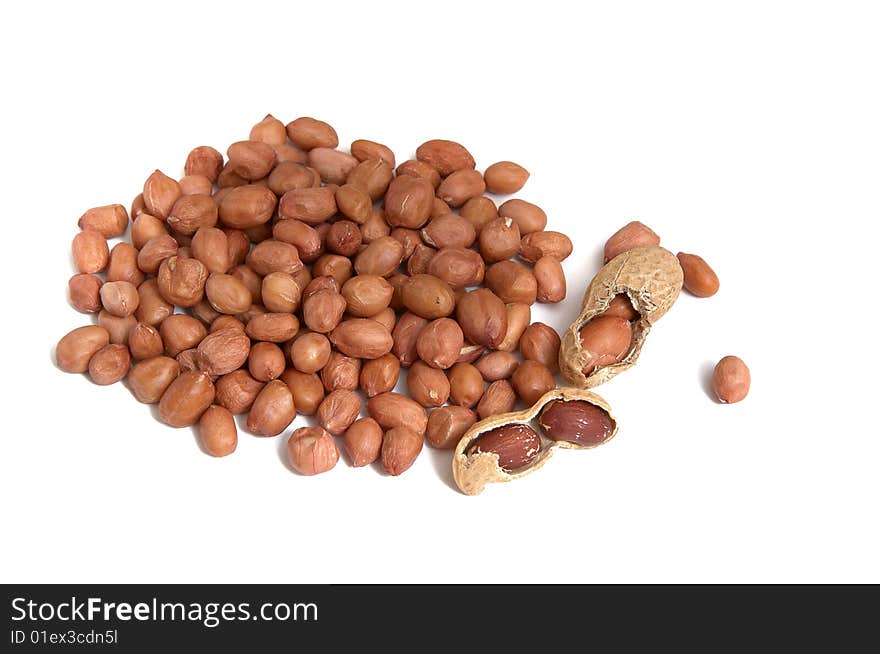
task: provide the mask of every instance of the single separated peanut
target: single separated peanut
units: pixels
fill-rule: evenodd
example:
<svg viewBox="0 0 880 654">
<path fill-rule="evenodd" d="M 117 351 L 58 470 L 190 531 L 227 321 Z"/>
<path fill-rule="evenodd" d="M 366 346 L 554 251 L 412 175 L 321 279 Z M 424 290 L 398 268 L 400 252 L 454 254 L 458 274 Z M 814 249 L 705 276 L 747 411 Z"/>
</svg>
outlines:
<svg viewBox="0 0 880 654">
<path fill-rule="evenodd" d="M 547 222 L 547 216 L 543 209 L 532 203 L 519 199 L 512 199 L 503 203 L 498 209 L 498 216 L 507 219 L 513 220 L 519 227 L 520 233 L 524 236 L 533 232 L 542 231 L 545 229 Z"/>
<path fill-rule="evenodd" d="M 383 439 L 382 429 L 376 421 L 371 418 L 363 418 L 353 422 L 344 433 L 343 440 L 343 445 L 353 467 L 363 467 L 377 460 L 380 456 Z"/>
<path fill-rule="evenodd" d="M 717 363 L 713 372 L 712 387 L 716 396 L 721 403 L 735 403 L 744 400 L 750 390 L 750 370 L 740 357 L 729 355 L 723 358 Z"/>
<path fill-rule="evenodd" d="M 679 252 L 677 256 L 683 272 L 683 285 L 686 290 L 697 297 L 709 297 L 718 292 L 720 285 L 718 277 L 712 268 L 707 264 L 703 258 L 697 255 Z"/>
<path fill-rule="evenodd" d="M 338 449 L 331 434 L 319 427 L 305 427 L 295 430 L 291 435 L 287 444 L 288 459 L 294 470 L 303 475 L 313 475 L 323 473 L 335 467 L 339 457 Z"/>
<path fill-rule="evenodd" d="M 203 447 L 208 454 L 218 457 L 226 456 L 235 451 L 237 444 L 237 430 L 232 413 L 224 407 L 214 404 L 204 412 L 199 420 L 199 431 Z"/>
<path fill-rule="evenodd" d="M 215 394 L 215 389 L 210 377 L 207 373 L 194 371 L 183 372 L 172 381 L 163 394 L 159 402 L 159 416 L 162 421 L 173 427 L 182 427 L 195 424 L 199 419 L 204 411 L 212 404 Z"/>
<path fill-rule="evenodd" d="M 487 188 L 491 193 L 500 194 L 508 194 L 515 193 L 523 188 L 529 176 L 529 172 L 523 167 L 513 162 L 507 161 L 502 161 L 491 165 L 485 170 L 484 176 Z"/>
<path fill-rule="evenodd" d="M 400 475 L 411 467 L 422 448 L 424 439 L 422 433 L 406 426 L 398 426 L 390 429 L 384 434 L 381 452 L 381 458 L 383 466 L 388 473 L 394 476 Z"/>
</svg>

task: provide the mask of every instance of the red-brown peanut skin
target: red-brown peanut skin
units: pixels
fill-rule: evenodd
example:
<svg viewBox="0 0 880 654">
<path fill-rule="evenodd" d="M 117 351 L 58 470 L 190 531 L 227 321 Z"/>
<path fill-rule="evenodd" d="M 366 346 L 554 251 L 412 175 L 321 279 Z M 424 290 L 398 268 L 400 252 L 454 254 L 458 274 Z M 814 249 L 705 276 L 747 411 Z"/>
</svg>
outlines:
<svg viewBox="0 0 880 654">
<path fill-rule="evenodd" d="M 604 249 L 604 260 L 606 263 L 621 253 L 638 247 L 651 246 L 659 246 L 660 242 L 660 237 L 647 226 L 638 221 L 632 221 L 613 234 L 606 243 Z"/>
<path fill-rule="evenodd" d="M 741 358 L 729 354 L 720 360 L 713 371 L 712 388 L 720 403 L 734 403 L 742 401 L 747 395 L 750 389 L 750 370 Z"/>
<path fill-rule="evenodd" d="M 697 297 L 703 298 L 710 297 L 718 292 L 720 285 L 719 279 L 714 271 L 703 258 L 697 255 L 679 252 L 677 256 L 683 271 L 683 286 L 688 292 Z"/>
<path fill-rule="evenodd" d="M 159 402 L 159 416 L 162 421 L 173 427 L 181 427 L 193 425 L 198 421 L 202 414 L 212 403 L 216 391 L 209 375 L 204 372 L 188 371 L 180 374 L 167 388 Z"/>
<path fill-rule="evenodd" d="M 237 443 L 237 430 L 232 413 L 224 407 L 212 404 L 202 415 L 199 421 L 199 429 L 202 445 L 205 451 L 212 456 L 219 457 L 227 456 L 236 450 Z"/>
<path fill-rule="evenodd" d="M 422 449 L 424 438 L 422 434 L 412 429 L 403 426 L 390 429 L 384 435 L 381 453 L 382 465 L 391 476 L 398 476 L 410 468 Z"/>
<path fill-rule="evenodd" d="M 61 370 L 71 373 L 84 373 L 88 368 L 89 362 L 93 355 L 107 345 L 110 341 L 110 335 L 107 330 L 99 326 L 89 325 L 72 330 L 61 339 L 57 345 L 55 352 L 56 364 Z"/>
<path fill-rule="evenodd" d="M 309 476 L 325 472 L 335 467 L 339 457 L 338 449 L 331 435 L 320 427 L 305 427 L 295 430 L 291 435 L 287 444 L 288 458 L 292 468 L 300 474 Z"/>
<path fill-rule="evenodd" d="M 380 456 L 383 438 L 383 431 L 376 421 L 371 418 L 362 418 L 354 422 L 346 431 L 343 438 L 343 446 L 351 461 L 352 466 L 357 467 L 365 466 L 377 460 Z"/>
</svg>

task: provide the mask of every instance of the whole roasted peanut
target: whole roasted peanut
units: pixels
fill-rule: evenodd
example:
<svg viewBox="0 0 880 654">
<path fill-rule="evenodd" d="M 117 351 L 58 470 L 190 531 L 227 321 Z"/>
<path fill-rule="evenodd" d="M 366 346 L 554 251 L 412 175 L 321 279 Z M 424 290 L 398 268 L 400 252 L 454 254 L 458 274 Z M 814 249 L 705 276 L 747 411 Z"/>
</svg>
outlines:
<svg viewBox="0 0 880 654">
<path fill-rule="evenodd" d="M 521 259 L 533 264 L 539 259 L 546 256 L 553 257 L 560 261 L 565 259 L 572 253 L 572 244 L 569 238 L 562 233 L 550 231 L 539 231 L 526 234 L 522 239 L 519 254 Z"/>
<path fill-rule="evenodd" d="M 187 175 L 178 180 L 182 195 L 211 195 L 213 187 L 213 183 L 205 175 Z"/>
<path fill-rule="evenodd" d="M 494 201 L 484 196 L 472 197 L 464 203 L 459 210 L 459 215 L 470 223 L 474 228 L 477 235 L 481 232 L 484 226 L 495 219 L 499 218 L 499 213 Z"/>
<path fill-rule="evenodd" d="M 223 155 L 215 149 L 209 146 L 200 146 L 193 149 L 187 157 L 184 169 L 186 175 L 204 175 L 213 182 L 215 182 L 223 166 Z"/>
<path fill-rule="evenodd" d="M 264 277 L 262 281 L 261 294 L 264 305 L 269 312 L 288 313 L 293 313 L 299 308 L 301 292 L 292 274 L 281 272 L 274 272 Z"/>
<path fill-rule="evenodd" d="M 450 391 L 450 385 L 448 379 L 443 371 L 429 366 L 422 361 L 415 361 L 407 373 L 407 387 L 409 396 L 424 407 L 437 407 L 443 405 L 449 397 Z"/>
<path fill-rule="evenodd" d="M 320 378 L 317 374 L 306 374 L 289 367 L 280 377 L 288 386 L 292 394 L 298 413 L 307 416 L 314 415 L 325 395 L 325 390 Z"/>
<path fill-rule="evenodd" d="M 208 271 L 204 264 L 197 259 L 191 258 L 184 259 L 176 255 L 162 261 L 159 267 L 157 279 L 160 293 L 169 303 L 186 307 L 193 306 L 203 299 L 206 282 L 208 278 Z M 110 284 L 105 284 L 105 288 Z"/>
<path fill-rule="evenodd" d="M 536 205 L 520 199 L 512 199 L 503 203 L 498 209 L 498 215 L 503 218 L 511 220 L 517 224 L 522 235 L 526 235 L 535 232 L 544 230 L 547 223 L 547 217 L 545 212 L 541 208 Z"/>
<path fill-rule="evenodd" d="M 588 375 L 597 368 L 619 362 L 626 356 L 632 341 L 632 327 L 627 319 L 614 316 L 600 315 L 590 320 L 580 331 L 581 346 L 585 356 L 584 374 Z"/>
<path fill-rule="evenodd" d="M 110 343 L 110 335 L 107 330 L 99 326 L 90 325 L 77 328 L 68 333 L 58 342 L 55 352 L 56 364 L 61 370 L 71 373 L 82 373 L 88 369 L 89 361 L 94 354 Z"/>
<path fill-rule="evenodd" d="M 137 264 L 138 250 L 129 243 L 123 242 L 119 242 L 111 249 L 109 261 L 106 273 L 106 281 L 110 282 L 117 281 L 127 281 L 138 287 L 144 281 L 145 277 L 144 273 L 138 268 Z"/>
<path fill-rule="evenodd" d="M 373 208 L 370 215 L 365 222 L 360 225 L 363 244 L 368 244 L 385 237 L 390 236 L 391 228 L 386 221 L 383 209 Z"/>
<path fill-rule="evenodd" d="M 420 274 L 427 274 L 431 260 L 438 251 L 429 246 L 420 243 L 416 245 L 412 254 L 407 261 L 407 272 L 410 276 Z"/>
<path fill-rule="evenodd" d="M 461 248 L 469 248 L 476 239 L 476 231 L 470 222 L 458 215 L 450 213 L 433 219 L 421 230 L 422 237 L 427 244 L 438 248 L 456 247 Z"/>
<path fill-rule="evenodd" d="M 461 328 L 454 320 L 447 318 L 440 318 L 432 321 L 420 331 L 416 341 L 416 349 L 420 359 L 433 368 L 445 369 L 450 368 L 457 360 L 464 342 L 464 338 Z"/>
<path fill-rule="evenodd" d="M 418 337 L 424 327 L 428 324 L 428 320 L 410 312 L 406 312 L 398 319 L 392 332 L 393 343 L 391 352 L 397 357 L 402 366 L 408 366 L 418 359 L 417 344 Z"/>
<path fill-rule="evenodd" d="M 165 350 L 164 343 L 158 330 L 152 326 L 142 323 L 137 323 L 130 329 L 128 337 L 128 345 L 132 358 L 141 360 L 162 355 Z"/>
<path fill-rule="evenodd" d="M 307 160 L 307 153 L 299 148 L 289 144 L 285 143 L 283 144 L 274 145 L 277 160 L 279 165 L 282 163 L 293 163 L 304 164 Z"/>
<path fill-rule="evenodd" d="M 491 165 L 485 171 L 484 176 L 487 188 L 491 193 L 500 194 L 509 194 L 514 193 L 522 189 L 529 177 L 529 172 L 523 167 L 513 162 L 507 161 L 502 161 Z"/>
<path fill-rule="evenodd" d="M 480 419 L 509 412 L 513 409 L 516 401 L 516 395 L 509 381 L 503 379 L 492 382 L 487 388 L 477 406 L 476 411 Z"/>
<path fill-rule="evenodd" d="M 631 250 L 637 247 L 652 246 L 659 246 L 660 242 L 660 237 L 648 227 L 639 221 L 632 221 L 613 234 L 606 243 L 604 249 L 604 261 L 606 263 L 621 253 Z"/>
<path fill-rule="evenodd" d="M 332 224 L 328 230 L 326 241 L 326 247 L 331 252 L 346 257 L 352 256 L 358 252 L 362 242 L 362 236 L 358 225 L 352 221 L 346 220 L 341 220 Z"/>
<path fill-rule="evenodd" d="M 331 392 L 338 389 L 353 390 L 357 388 L 362 363 L 360 359 L 347 356 L 334 350 L 331 353 L 327 363 L 321 371 L 321 379 L 326 391 Z"/>
<path fill-rule="evenodd" d="M 428 180 L 422 178 L 405 175 L 396 178 L 389 184 L 385 197 L 384 206 L 387 222 L 394 227 L 419 228 L 427 222 L 431 214 L 434 196 L 434 189 Z"/>
<path fill-rule="evenodd" d="M 349 184 L 344 184 L 335 191 L 335 198 L 338 210 L 342 214 L 357 224 L 363 224 L 370 217 L 372 208 L 372 200 L 366 192 L 360 188 Z"/>
<path fill-rule="evenodd" d="M 322 254 L 314 263 L 312 269 L 312 273 L 315 277 L 324 276 L 332 276 L 336 281 L 339 288 L 353 276 L 353 268 L 350 258 L 334 254 Z"/>
<path fill-rule="evenodd" d="M 395 165 L 395 156 L 389 147 L 377 142 L 361 139 L 352 142 L 350 149 L 352 155 L 359 161 L 364 161 L 370 159 L 378 159 L 383 161 L 393 168 Z"/>
<path fill-rule="evenodd" d="M 345 298 L 339 293 L 330 289 L 323 289 L 305 298 L 303 302 L 303 318 L 306 325 L 312 331 L 323 333 L 327 333 L 331 331 L 338 325 L 347 306 Z"/>
<path fill-rule="evenodd" d="M 326 122 L 310 117 L 300 117 L 287 124 L 286 128 L 288 136 L 293 144 L 299 148 L 307 151 L 317 147 L 334 148 L 338 146 L 338 137 L 336 131 Z"/>
<path fill-rule="evenodd" d="M 247 359 L 251 345 L 249 337 L 237 328 L 227 328 L 208 334 L 197 347 L 197 362 L 199 369 L 216 376 L 227 374 L 241 367 Z"/>
<path fill-rule="evenodd" d="M 191 236 L 201 227 L 214 227 L 218 220 L 218 205 L 210 195 L 182 195 L 175 203 L 166 221 L 168 225 L 174 233 Z"/>
<path fill-rule="evenodd" d="M 355 391 L 343 389 L 338 389 L 329 393 L 323 400 L 317 410 L 316 416 L 320 425 L 333 435 L 341 435 L 356 420 L 361 408 L 361 400 Z"/>
<path fill-rule="evenodd" d="M 233 315 L 245 312 L 252 303 L 252 295 L 244 283 L 232 275 L 215 273 L 209 275 L 205 283 L 205 294 L 211 306 L 219 313 Z"/>
<path fill-rule="evenodd" d="M 110 342 L 116 344 L 127 344 L 129 334 L 132 327 L 139 322 L 136 317 L 131 315 L 122 317 L 114 315 L 105 310 L 101 310 L 98 315 L 98 325 L 107 330 L 110 335 Z"/>
<path fill-rule="evenodd" d="M 509 303 L 506 305 L 508 326 L 503 341 L 495 348 L 502 351 L 511 352 L 517 348 L 521 337 L 531 320 L 531 312 L 529 304 L 519 303 Z"/>
<path fill-rule="evenodd" d="M 284 370 L 286 362 L 284 354 L 280 347 L 274 343 L 260 341 L 252 345 L 248 358 L 248 369 L 251 375 L 259 381 L 267 382 L 279 377 Z"/>
<path fill-rule="evenodd" d="M 562 301 L 566 295 L 566 282 L 564 272 L 560 262 L 553 257 L 544 256 L 537 260 L 533 266 L 533 275 L 537 282 L 537 293 L 536 297 L 539 302 L 554 303 Z"/>
<path fill-rule="evenodd" d="M 631 302 L 625 293 L 620 293 L 613 298 L 602 315 L 620 317 L 630 321 L 636 320 L 640 315 L 634 308 Z"/>
<path fill-rule="evenodd" d="M 348 356 L 364 359 L 374 359 L 390 352 L 393 344 L 392 336 L 385 326 L 373 320 L 361 318 L 355 318 L 341 321 L 337 327 L 332 330 L 329 335 L 330 340 L 339 351 Z"/>
<path fill-rule="evenodd" d="M 129 372 L 127 382 L 130 389 L 138 401 L 148 404 L 158 403 L 164 393 L 180 372 L 179 364 L 173 358 L 165 356 L 158 356 L 146 359 L 135 364 Z"/>
<path fill-rule="evenodd" d="M 209 333 L 217 331 L 227 328 L 236 328 L 244 331 L 246 328 L 245 324 L 236 316 L 230 315 L 222 314 L 212 320 L 208 329 Z"/>
<path fill-rule="evenodd" d="M 309 332 L 295 339 L 290 346 L 290 359 L 296 369 L 304 373 L 313 373 L 322 369 L 327 363 L 330 357 L 331 345 L 327 337 L 321 333 Z"/>
<path fill-rule="evenodd" d="M 374 396 L 367 401 L 367 409 L 370 417 L 374 419 L 382 428 L 387 430 L 396 427 L 407 427 L 423 435 L 427 425 L 427 416 L 423 407 L 414 400 L 398 393 L 389 392 Z"/>
<path fill-rule="evenodd" d="M 583 447 L 593 447 L 608 441 L 614 434 L 615 424 L 608 412 L 596 405 L 586 401 L 570 400 L 553 400 L 545 405 L 537 419 L 545 435 L 552 440 L 573 443 Z"/>
<path fill-rule="evenodd" d="M 436 252 L 428 263 L 427 272 L 441 279 L 455 289 L 479 285 L 483 282 L 485 273 L 485 263 L 479 253 L 466 248 L 444 248 Z"/>
<path fill-rule="evenodd" d="M 229 255 L 228 237 L 222 230 L 212 227 L 200 227 L 193 236 L 191 245 L 194 258 L 203 264 L 209 274 L 214 273 L 222 274 L 227 272 L 231 266 Z"/>
<path fill-rule="evenodd" d="M 489 289 L 478 289 L 467 293 L 459 299 L 456 314 L 458 321 L 466 338 L 475 344 L 493 348 L 501 343 L 507 331 L 507 310 L 504 302 L 500 299 Z"/>
<path fill-rule="evenodd" d="M 409 311 L 427 319 L 434 319 L 450 315 L 455 307 L 455 296 L 451 287 L 441 279 L 428 274 L 419 274 L 411 277 L 404 283 L 401 289 L 402 302 Z"/>
<path fill-rule="evenodd" d="M 376 421 L 370 418 L 363 418 L 353 422 L 345 432 L 343 439 L 343 445 L 354 467 L 362 467 L 371 463 L 378 459 L 382 448 L 383 433 L 381 428 Z"/>
<path fill-rule="evenodd" d="M 102 385 L 109 385 L 117 382 L 124 378 L 129 371 L 131 360 L 130 352 L 127 346 L 122 344 L 108 344 L 96 352 L 90 359 L 88 369 L 90 377 L 95 384 Z"/>
<path fill-rule="evenodd" d="M 193 425 L 198 421 L 202 414 L 213 402 L 215 389 L 210 377 L 206 372 L 192 371 L 183 372 L 172 381 L 163 394 L 159 402 L 159 416 L 162 421 L 173 427 L 181 427 Z"/>
<path fill-rule="evenodd" d="M 331 434 L 319 427 L 303 427 L 294 431 L 287 442 L 288 460 L 295 471 L 300 474 L 309 476 L 325 472 L 335 467 L 339 457 L 338 449 Z"/>
<path fill-rule="evenodd" d="M 278 204 L 278 199 L 270 188 L 258 185 L 247 185 L 234 188 L 225 195 L 219 205 L 219 220 L 226 227 L 243 230 L 264 224 L 270 220 Z"/>
<path fill-rule="evenodd" d="M 168 217 L 174 204 L 181 195 L 179 184 L 173 179 L 156 169 L 147 179 L 143 188 L 143 196 L 147 212 L 152 215 L 164 219 Z"/>
<path fill-rule="evenodd" d="M 311 262 L 318 258 L 323 252 L 323 246 L 319 235 L 315 228 L 297 219 L 284 219 L 275 223 L 273 230 L 273 239 L 283 242 L 296 246 L 301 261 Z"/>
<path fill-rule="evenodd" d="M 492 382 L 502 379 L 510 379 L 516 369 L 519 367 L 520 363 L 516 356 L 509 352 L 501 351 L 493 351 L 481 358 L 475 365 L 485 381 Z"/>
<path fill-rule="evenodd" d="M 203 413 L 199 420 L 199 431 L 203 447 L 208 454 L 219 457 L 226 456 L 235 451 L 237 444 L 237 430 L 232 413 L 224 407 L 213 404 Z"/>
<path fill-rule="evenodd" d="M 444 406 L 436 409 L 429 414 L 427 424 L 426 439 L 431 446 L 438 449 L 453 449 L 462 436 L 476 421 L 476 414 L 469 408 L 462 406 Z"/>
<path fill-rule="evenodd" d="M 158 281 L 154 278 L 146 280 L 138 286 L 139 305 L 135 313 L 135 316 L 138 322 L 142 322 L 154 326 L 159 325 L 162 321 L 173 313 L 174 307 L 163 298 L 160 293 L 158 287 Z"/>
<path fill-rule="evenodd" d="M 485 261 L 489 262 L 506 260 L 515 255 L 519 252 L 521 245 L 519 226 L 509 218 L 497 218 L 484 225 L 479 235 L 479 251 Z"/>
<path fill-rule="evenodd" d="M 282 162 L 277 164 L 267 178 L 267 183 L 270 189 L 279 197 L 291 190 L 299 188 L 309 188 L 314 186 L 314 176 L 311 169 L 299 163 L 291 162 Z"/>
<path fill-rule="evenodd" d="M 465 147 L 455 141 L 436 139 L 425 142 L 416 149 L 416 159 L 432 166 L 441 176 L 445 177 L 458 170 L 475 168 L 475 160 Z"/>
<path fill-rule="evenodd" d="M 282 343 L 289 340 L 295 336 L 299 329 L 299 321 L 295 315 L 284 313 L 265 313 L 254 317 L 247 323 L 245 331 L 249 337 L 255 340 L 277 343 Z"/>
<path fill-rule="evenodd" d="M 422 448 L 424 439 L 422 434 L 406 426 L 398 426 L 390 429 L 384 434 L 381 452 L 381 458 L 383 466 L 388 473 L 394 476 L 400 475 L 412 466 Z"/>
<path fill-rule="evenodd" d="M 138 266 L 143 273 L 153 274 L 157 273 L 162 262 L 166 259 L 176 255 L 179 246 L 177 242 L 171 235 L 165 234 L 152 238 L 143 245 L 138 254 L 137 260 Z"/>
<path fill-rule="evenodd" d="M 539 321 L 528 326 L 521 336 L 519 343 L 519 349 L 524 359 L 536 361 L 544 365 L 553 372 L 558 371 L 558 359 L 561 340 L 558 333 L 551 327 Z"/>
<path fill-rule="evenodd" d="M 250 249 L 250 241 L 247 235 L 244 231 L 238 229 L 224 228 L 222 231 L 226 234 L 228 245 L 228 256 L 230 267 L 243 264 Z"/>
<path fill-rule="evenodd" d="M 712 387 L 716 396 L 721 403 L 736 403 L 746 398 L 750 388 L 750 372 L 743 360 L 735 356 L 729 355 L 721 359 L 715 366 L 712 381 Z"/>
<path fill-rule="evenodd" d="M 287 134 L 285 126 L 282 122 L 270 114 L 267 114 L 265 118 L 251 128 L 249 135 L 250 141 L 257 141 L 273 145 L 281 145 L 287 143 Z"/>
<path fill-rule="evenodd" d="M 505 260 L 493 264 L 487 268 L 485 278 L 487 287 L 505 303 L 520 303 L 531 305 L 537 300 L 538 283 L 534 274 L 527 268 L 512 261 Z"/>
<path fill-rule="evenodd" d="M 319 172 L 321 178 L 324 182 L 340 185 L 344 184 L 350 172 L 359 162 L 354 156 L 332 148 L 322 147 L 315 147 L 308 152 L 308 164 Z"/>
<path fill-rule="evenodd" d="M 481 196 L 486 189 L 486 184 L 482 176 L 478 171 L 470 169 L 462 169 L 453 172 L 442 181 L 436 192 L 438 197 L 452 207 L 459 207 L 471 198 Z"/>
<path fill-rule="evenodd" d="M 369 159 L 361 162 L 351 171 L 347 179 L 346 184 L 360 189 L 368 194 L 372 201 L 377 201 L 385 195 L 393 178 L 393 170 L 389 164 L 379 159 Z"/>
<path fill-rule="evenodd" d="M 297 247 L 279 240 L 270 239 L 259 243 L 250 251 L 246 258 L 247 265 L 255 272 L 260 275 L 267 275 L 273 272 L 282 272 L 293 273 L 300 269 L 303 265 L 299 257 Z"/>
<path fill-rule="evenodd" d="M 679 252 L 677 256 L 683 271 L 683 285 L 686 290 L 697 297 L 709 297 L 718 292 L 720 285 L 719 280 L 716 274 L 703 258 L 696 255 Z"/>
<path fill-rule="evenodd" d="M 393 294 L 393 288 L 384 278 L 377 275 L 358 275 L 350 279 L 342 286 L 341 293 L 346 300 L 348 313 L 357 317 L 371 317 L 388 306 Z"/>
<path fill-rule="evenodd" d="M 269 144 L 258 141 L 240 141 L 230 145 L 227 150 L 228 164 L 236 174 L 247 180 L 258 180 L 265 177 L 269 174 L 276 162 L 276 156 L 274 148 Z"/>
<path fill-rule="evenodd" d="M 516 394 L 525 404 L 532 405 L 547 392 L 555 388 L 556 384 L 552 372 L 544 365 L 536 361 L 526 360 L 516 368 L 511 378 L 511 383 Z"/>
<path fill-rule="evenodd" d="M 425 179 L 430 182 L 434 189 L 440 186 L 441 178 L 439 173 L 433 166 L 423 161 L 417 160 L 409 160 L 404 162 L 398 166 L 396 171 L 398 176 L 407 175 Z"/>
<path fill-rule="evenodd" d="M 340 287 L 335 278 L 328 276 L 316 276 L 308 282 L 308 284 L 302 292 L 302 296 L 303 300 L 307 299 L 321 290 L 330 290 L 337 293 L 340 291 Z"/>
<path fill-rule="evenodd" d="M 85 273 L 78 273 L 70 278 L 68 284 L 70 302 L 74 308 L 83 313 L 96 313 L 101 310 L 102 306 L 100 292 L 103 282 L 99 277 L 93 274 Z"/>
<path fill-rule="evenodd" d="M 168 234 L 164 221 L 149 214 L 142 213 L 133 220 L 131 228 L 131 237 L 132 245 L 138 249 L 142 248 L 150 239 Z"/>
<path fill-rule="evenodd" d="M 399 360 L 392 354 L 388 353 L 377 358 L 365 361 L 362 366 L 359 378 L 359 385 L 368 397 L 373 397 L 379 394 L 391 391 L 397 383 L 401 366 Z"/>
<path fill-rule="evenodd" d="M 89 209 L 79 218 L 78 225 L 82 230 L 91 229 L 99 232 L 107 239 L 121 236 L 125 231 L 128 225 L 128 214 L 124 206 L 119 204 L 113 204 Z"/>
<path fill-rule="evenodd" d="M 403 260 L 404 252 L 403 244 L 389 236 L 384 236 L 370 242 L 357 256 L 354 263 L 354 268 L 358 275 L 377 275 L 383 277 L 388 277 L 394 272 Z"/>
<path fill-rule="evenodd" d="M 421 235 L 418 230 L 402 227 L 395 227 L 389 235 L 400 242 L 404 249 L 404 260 L 408 260 L 414 252 L 416 247 L 421 243 Z"/>
<path fill-rule="evenodd" d="M 450 399 L 454 404 L 469 408 L 475 407 L 484 394 L 484 380 L 479 370 L 472 363 L 457 363 L 447 372 L 450 385 Z"/>
<path fill-rule="evenodd" d="M 334 190 L 328 187 L 292 189 L 286 192 L 279 201 L 278 210 L 279 217 L 283 219 L 296 219 L 311 225 L 317 225 L 332 217 L 337 211 Z"/>
<path fill-rule="evenodd" d="M 99 231 L 91 229 L 85 229 L 75 236 L 72 243 L 72 253 L 75 267 L 78 273 L 97 273 L 102 271 L 106 268 L 109 261 L 109 249 L 105 238 Z"/>
<path fill-rule="evenodd" d="M 234 415 L 242 414 L 248 411 L 265 384 L 253 378 L 247 370 L 239 369 L 219 377 L 216 383 L 216 392 L 215 403 L 227 409 Z"/>
<path fill-rule="evenodd" d="M 389 331 L 393 331 L 396 324 L 396 313 L 394 309 L 390 307 L 386 307 L 386 308 L 370 317 L 373 320 L 385 326 Z"/>
<path fill-rule="evenodd" d="M 467 450 L 467 455 L 471 456 L 480 453 L 496 454 L 498 458 L 497 465 L 503 470 L 510 472 L 520 469 L 532 462 L 541 450 L 541 440 L 537 432 L 528 425 L 514 423 L 501 426 L 486 432 L 477 437 Z"/>
<path fill-rule="evenodd" d="M 296 414 L 296 410 L 292 394 L 285 382 L 276 379 L 267 383 L 254 400 L 247 417 L 247 430 L 257 436 L 274 436 L 280 434 L 293 420 Z"/>
</svg>

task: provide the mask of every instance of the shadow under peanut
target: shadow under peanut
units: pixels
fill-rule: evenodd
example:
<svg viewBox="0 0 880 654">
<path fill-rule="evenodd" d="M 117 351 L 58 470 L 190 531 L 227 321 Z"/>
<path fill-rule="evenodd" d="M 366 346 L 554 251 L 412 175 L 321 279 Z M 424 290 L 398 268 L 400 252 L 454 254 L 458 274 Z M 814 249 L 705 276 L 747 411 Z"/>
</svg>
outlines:
<svg viewBox="0 0 880 654">
<path fill-rule="evenodd" d="M 710 361 L 705 361 L 700 365 L 699 372 L 699 378 L 700 384 L 705 394 L 716 404 L 721 404 L 714 392 L 712 382 L 714 373 L 715 363 Z"/>
<path fill-rule="evenodd" d="M 457 492 L 458 488 L 454 481 L 452 470 L 453 449 L 441 450 L 425 445 L 423 455 L 427 455 L 430 459 L 436 474 L 448 487 Z"/>
</svg>

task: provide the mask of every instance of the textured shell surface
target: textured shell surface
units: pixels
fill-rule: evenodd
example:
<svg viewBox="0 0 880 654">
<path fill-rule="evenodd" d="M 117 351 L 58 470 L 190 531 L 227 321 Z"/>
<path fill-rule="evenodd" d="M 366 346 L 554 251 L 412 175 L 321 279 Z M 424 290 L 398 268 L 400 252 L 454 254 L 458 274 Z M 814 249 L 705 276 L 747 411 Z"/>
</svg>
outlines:
<svg viewBox="0 0 880 654">
<path fill-rule="evenodd" d="M 579 388 L 592 388 L 607 381 L 635 364 L 652 325 L 668 311 L 680 294 L 683 281 L 683 272 L 676 256 L 664 248 L 657 246 L 635 248 L 620 254 L 603 266 L 591 282 L 585 294 L 580 314 L 563 335 L 559 355 L 560 370 L 567 380 Z M 589 375 L 584 375 L 583 370 L 586 364 L 586 358 L 581 347 L 579 333 L 582 327 L 594 317 L 604 312 L 615 296 L 622 293 L 628 296 L 639 317 L 633 324 L 633 335 L 631 347 L 624 359 L 615 364 L 598 368 Z"/>
</svg>

